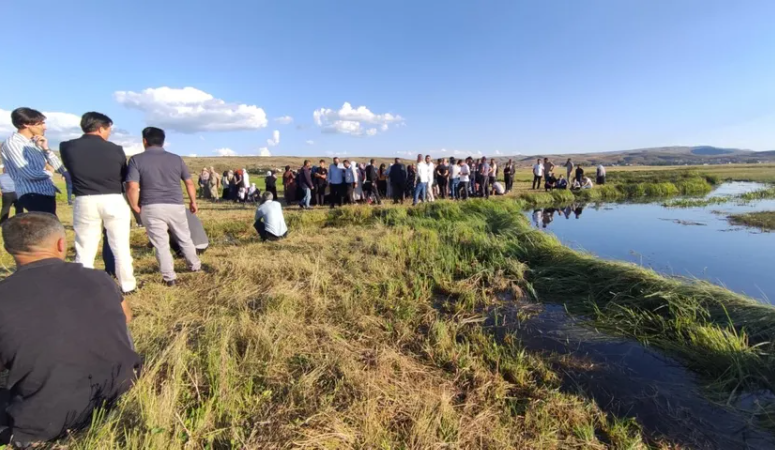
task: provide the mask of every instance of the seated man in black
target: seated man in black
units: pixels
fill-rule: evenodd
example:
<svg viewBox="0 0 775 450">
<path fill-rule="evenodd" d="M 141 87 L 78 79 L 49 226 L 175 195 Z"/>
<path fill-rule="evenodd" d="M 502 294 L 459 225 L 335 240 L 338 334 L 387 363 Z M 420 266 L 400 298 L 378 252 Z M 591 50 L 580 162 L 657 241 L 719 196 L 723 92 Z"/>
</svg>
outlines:
<svg viewBox="0 0 775 450">
<path fill-rule="evenodd" d="M 557 184 L 557 179 L 554 175 L 551 171 L 545 179 L 545 190 L 548 191 L 554 190 Z"/>
<path fill-rule="evenodd" d="M 132 316 L 115 282 L 103 272 L 85 268 L 80 264 L 64 262 L 67 247 L 64 228 L 55 216 L 47 213 L 33 212 L 14 217 L 3 224 L 2 233 L 5 248 L 15 259 L 17 271 L 0 283 L 0 369 L 9 369 L 4 403 L 0 405 L 0 436 L 4 436 L 16 446 L 24 448 L 32 443 L 51 440 L 64 435 L 69 431 L 89 426 L 94 408 L 110 407 L 119 396 L 131 388 L 140 368 L 140 358 L 135 354 L 126 324 Z"/>
</svg>

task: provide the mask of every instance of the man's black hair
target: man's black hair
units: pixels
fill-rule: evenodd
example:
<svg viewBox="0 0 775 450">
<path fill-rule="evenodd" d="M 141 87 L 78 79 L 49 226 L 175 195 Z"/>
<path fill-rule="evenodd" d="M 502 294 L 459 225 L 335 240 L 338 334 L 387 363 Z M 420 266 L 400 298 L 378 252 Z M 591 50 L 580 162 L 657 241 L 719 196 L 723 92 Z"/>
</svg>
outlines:
<svg viewBox="0 0 775 450">
<path fill-rule="evenodd" d="M 21 130 L 27 126 L 40 123 L 46 120 L 46 116 L 36 110 L 25 107 L 20 107 L 12 111 L 11 116 L 11 120 L 13 125 L 17 130 Z"/>
<path fill-rule="evenodd" d="M 142 132 L 142 137 L 146 142 L 148 146 L 152 146 L 163 147 L 165 140 L 165 132 L 161 129 L 154 127 L 146 127 Z"/>
<path fill-rule="evenodd" d="M 113 121 L 106 115 L 98 112 L 88 112 L 84 114 L 83 113 L 80 124 L 81 128 L 84 133 L 88 133 L 95 132 L 102 128 L 107 128 L 113 125 Z"/>
</svg>

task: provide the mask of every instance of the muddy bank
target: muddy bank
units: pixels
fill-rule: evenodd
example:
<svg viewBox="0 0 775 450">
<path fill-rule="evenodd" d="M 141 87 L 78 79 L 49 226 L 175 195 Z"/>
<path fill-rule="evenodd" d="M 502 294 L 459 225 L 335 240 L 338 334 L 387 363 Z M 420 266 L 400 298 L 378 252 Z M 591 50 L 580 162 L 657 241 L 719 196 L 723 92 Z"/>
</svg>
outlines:
<svg viewBox="0 0 775 450">
<path fill-rule="evenodd" d="M 703 397 L 698 378 L 678 362 L 647 348 L 636 342 L 609 336 L 586 326 L 571 318 L 560 305 L 543 305 L 515 302 L 508 302 L 495 314 L 490 314 L 485 324 L 499 340 L 510 334 L 515 335 L 528 351 L 539 353 L 546 357 L 558 374 L 562 374 L 562 390 L 594 399 L 605 411 L 620 417 L 636 417 L 649 439 L 669 442 L 692 448 L 711 449 L 775 449 L 775 435 L 754 424 L 753 418 L 739 410 L 717 404 Z"/>
</svg>

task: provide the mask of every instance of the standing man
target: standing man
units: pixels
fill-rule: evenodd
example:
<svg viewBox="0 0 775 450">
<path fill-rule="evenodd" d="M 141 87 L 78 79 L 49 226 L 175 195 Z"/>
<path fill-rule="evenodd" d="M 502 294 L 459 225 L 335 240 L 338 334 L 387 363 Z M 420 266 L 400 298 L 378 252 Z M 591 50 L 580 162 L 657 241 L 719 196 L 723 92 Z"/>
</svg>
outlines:
<svg viewBox="0 0 775 450">
<path fill-rule="evenodd" d="M 60 160 L 49 148 L 47 139 L 44 135 L 46 128 L 46 116 L 34 109 L 23 107 L 14 110 L 11 114 L 12 125 L 17 129 L 2 145 L 0 152 L 3 164 L 14 182 L 19 204 L 25 211 L 33 211 L 46 212 L 56 215 L 56 197 L 57 189 L 52 181 L 51 174 L 45 170 L 47 163 L 57 172 L 62 173 L 63 169 Z"/>
<path fill-rule="evenodd" d="M 489 199 L 490 191 L 489 187 L 492 168 L 488 162 L 486 157 L 481 157 L 480 173 L 482 180 L 480 188 L 480 196 L 484 197 Z"/>
<path fill-rule="evenodd" d="M 349 160 L 344 160 L 344 177 L 343 175 L 344 183 L 343 185 L 344 189 L 343 195 L 345 204 L 351 204 L 355 202 L 353 197 L 355 188 L 357 181 L 355 177 L 355 173 L 351 165 Z"/>
<path fill-rule="evenodd" d="M 381 198 L 377 184 L 379 176 L 378 169 L 375 164 L 375 160 L 371 159 L 368 166 L 365 169 L 365 178 L 363 186 L 364 195 L 367 202 L 373 194 L 374 200 L 377 204 L 381 204 Z"/>
<path fill-rule="evenodd" d="M 390 168 L 388 177 L 391 185 L 391 189 L 393 196 L 393 200 L 394 204 L 404 203 L 404 187 L 406 183 L 407 173 L 405 165 L 401 162 L 399 158 L 395 158 L 394 163 Z"/>
<path fill-rule="evenodd" d="M 510 158 L 504 168 L 504 173 L 505 189 L 507 193 L 511 191 L 513 186 L 514 171 L 514 167 L 513 160 Z"/>
<path fill-rule="evenodd" d="M 414 191 L 413 206 L 417 204 L 419 200 L 426 201 L 427 190 L 429 181 L 433 175 L 433 170 L 431 166 L 431 156 L 426 154 L 425 161 L 422 160 L 422 155 L 418 155 L 417 159 L 416 176 L 418 181 Z"/>
<path fill-rule="evenodd" d="M 341 207 L 343 204 L 343 191 L 345 190 L 344 181 L 344 168 L 340 166 L 340 161 L 338 157 L 334 157 L 332 163 L 329 168 L 328 177 L 330 187 L 331 207 L 333 209 L 337 203 Z"/>
<path fill-rule="evenodd" d="M 439 163 L 435 170 L 437 177 L 437 183 L 439 190 L 439 194 L 441 199 L 446 199 L 449 189 L 450 166 L 447 163 L 447 158 L 443 158 L 439 160 Z"/>
<path fill-rule="evenodd" d="M 571 158 L 568 158 L 565 164 L 566 172 L 566 176 L 567 180 L 571 180 L 572 178 L 572 174 L 574 167 L 574 165 Z"/>
<path fill-rule="evenodd" d="M 314 172 L 313 177 L 313 181 L 315 185 L 315 190 L 316 204 L 319 206 L 323 206 L 325 203 L 325 193 L 327 185 L 328 173 L 326 166 L 325 160 L 320 159 L 318 168 Z"/>
<path fill-rule="evenodd" d="M 540 158 L 538 158 L 536 163 L 533 167 L 533 174 L 534 176 L 532 186 L 532 190 L 540 189 L 542 180 L 544 173 L 544 167 L 542 163 Z"/>
<path fill-rule="evenodd" d="M 494 158 L 493 160 L 492 158 L 491 163 L 489 178 L 489 185 L 490 193 L 493 194 L 494 188 L 494 186 L 497 180 L 498 172 L 498 167 L 497 162 Z"/>
<path fill-rule="evenodd" d="M 22 209 L 18 201 L 13 180 L 10 175 L 6 172 L 4 166 L 0 164 L 0 191 L 2 194 L 2 209 L 0 212 L 0 225 L 9 218 L 11 207 L 13 206 L 15 210 L 15 214 L 18 215 L 22 213 Z"/>
<path fill-rule="evenodd" d="M 449 172 L 449 176 L 450 180 L 449 185 L 450 194 L 452 199 L 459 199 L 459 194 L 458 189 L 460 181 L 460 166 L 458 161 L 453 157 L 451 157 L 448 164 Z"/>
<path fill-rule="evenodd" d="M 115 258 L 116 276 L 124 294 L 133 291 L 136 287 L 136 281 L 134 276 L 130 246 L 131 212 L 123 193 L 123 183 L 127 170 L 126 157 L 122 147 L 107 141 L 111 133 L 113 122 L 108 116 L 97 112 L 87 112 L 81 118 L 81 128 L 85 135 L 77 139 L 65 142 L 60 145 L 60 150 L 64 164 L 73 181 L 73 189 L 76 196 L 73 212 L 73 225 L 75 232 L 76 263 L 80 263 L 87 268 L 94 268 L 94 261 L 98 250 L 104 227 L 110 248 Z"/>
<path fill-rule="evenodd" d="M 201 264 L 192 241 L 184 206 L 180 182 L 184 181 L 189 199 L 189 210 L 195 214 L 198 210 L 196 202 L 196 190 L 188 169 L 181 157 L 164 150 L 165 134 L 163 130 L 149 126 L 142 131 L 144 152 L 132 157 L 129 162 L 127 178 L 129 203 L 132 209 L 140 214 L 150 241 L 156 250 L 156 257 L 166 286 L 175 286 L 177 278 L 169 244 L 169 229 L 178 239 L 178 243 L 190 270 L 196 272 L 200 270 Z"/>
<path fill-rule="evenodd" d="M 460 169 L 459 172 L 459 191 L 457 194 L 457 198 L 460 199 L 460 194 L 462 191 L 463 199 L 466 200 L 469 198 L 469 187 L 471 172 L 469 165 L 467 162 L 461 159 L 458 163 Z"/>
<path fill-rule="evenodd" d="M 545 183 L 549 183 L 549 179 L 553 172 L 555 165 L 548 159 L 550 158 L 544 158 L 544 179 Z"/>
<path fill-rule="evenodd" d="M 311 170 L 311 164 L 309 160 L 304 160 L 303 166 L 300 169 L 300 185 L 304 195 L 299 204 L 300 208 L 305 209 L 309 209 L 312 197 L 312 193 L 314 186 L 312 179 Z"/>
</svg>

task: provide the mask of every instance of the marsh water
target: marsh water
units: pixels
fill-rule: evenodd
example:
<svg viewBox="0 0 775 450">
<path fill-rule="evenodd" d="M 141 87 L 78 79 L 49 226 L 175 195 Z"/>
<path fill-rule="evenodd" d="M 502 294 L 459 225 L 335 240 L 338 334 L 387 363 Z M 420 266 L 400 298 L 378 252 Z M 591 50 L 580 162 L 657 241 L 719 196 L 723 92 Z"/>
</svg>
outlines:
<svg viewBox="0 0 775 450">
<path fill-rule="evenodd" d="M 768 303 L 775 302 L 775 276 L 771 273 L 775 263 L 775 234 L 753 228 L 731 225 L 727 218 L 732 213 L 775 210 L 775 200 L 762 200 L 746 203 L 734 201 L 702 207 L 682 208 L 668 208 L 659 203 L 613 203 L 575 204 L 552 208 L 538 208 L 525 212 L 536 227 L 554 234 L 566 245 L 575 249 L 586 251 L 601 257 L 632 262 L 668 275 L 704 279 Z M 760 183 L 723 183 L 708 196 L 731 196 L 764 188 Z"/>
</svg>

